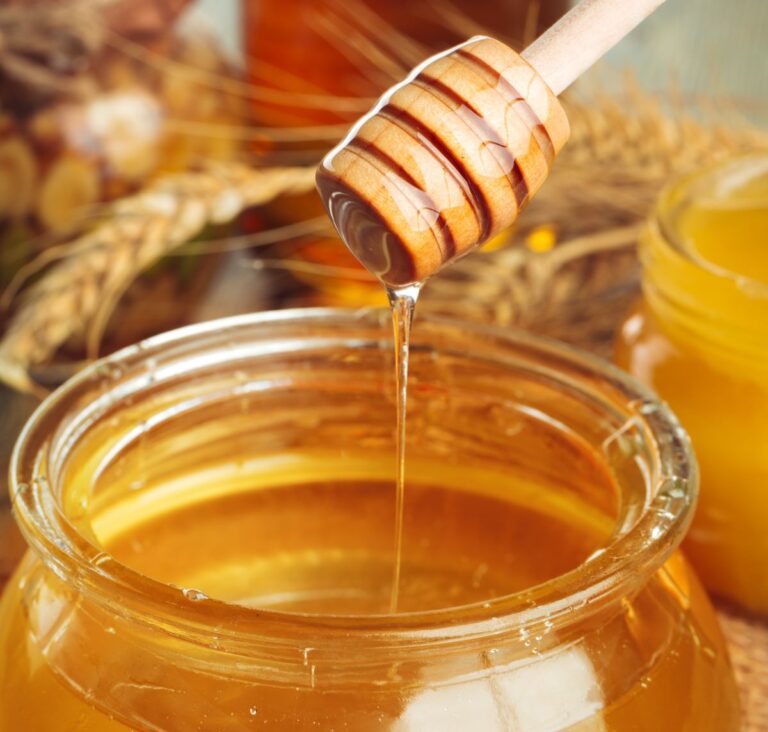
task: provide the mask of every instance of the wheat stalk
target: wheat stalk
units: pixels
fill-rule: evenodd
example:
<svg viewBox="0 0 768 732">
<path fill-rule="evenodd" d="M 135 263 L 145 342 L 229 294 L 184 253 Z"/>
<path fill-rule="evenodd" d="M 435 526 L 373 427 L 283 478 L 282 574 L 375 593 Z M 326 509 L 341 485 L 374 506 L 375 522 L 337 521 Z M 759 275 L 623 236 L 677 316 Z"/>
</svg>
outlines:
<svg viewBox="0 0 768 732">
<path fill-rule="evenodd" d="M 0 380 L 22 391 L 37 391 L 28 374 L 29 368 L 50 358 L 61 344 L 74 335 L 86 332 L 90 352 L 95 351 L 114 305 L 137 275 L 161 257 L 193 238 L 208 224 L 230 221 L 246 208 L 267 202 L 281 195 L 304 192 L 314 185 L 314 167 L 253 169 L 234 164 L 220 165 L 205 170 L 164 177 L 139 194 L 122 200 L 108 209 L 109 214 L 102 222 L 73 242 L 65 255 L 47 271 L 39 281 L 25 292 L 0 344 Z"/>
</svg>

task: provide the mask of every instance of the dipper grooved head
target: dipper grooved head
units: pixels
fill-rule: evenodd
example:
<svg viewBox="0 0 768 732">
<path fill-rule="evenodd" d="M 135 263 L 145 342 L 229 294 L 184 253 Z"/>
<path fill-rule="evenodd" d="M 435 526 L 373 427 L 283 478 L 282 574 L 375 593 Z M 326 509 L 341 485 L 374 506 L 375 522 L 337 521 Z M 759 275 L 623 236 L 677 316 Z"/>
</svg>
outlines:
<svg viewBox="0 0 768 732">
<path fill-rule="evenodd" d="M 521 56 L 499 41 L 481 36 L 426 61 L 383 96 L 375 108 L 355 125 L 346 139 L 327 155 L 317 172 L 317 185 L 332 222 L 353 254 L 388 286 L 397 287 L 423 280 L 513 223 L 519 212 L 542 185 L 558 152 L 568 139 L 569 125 L 562 106 L 543 80 Z"/>
</svg>

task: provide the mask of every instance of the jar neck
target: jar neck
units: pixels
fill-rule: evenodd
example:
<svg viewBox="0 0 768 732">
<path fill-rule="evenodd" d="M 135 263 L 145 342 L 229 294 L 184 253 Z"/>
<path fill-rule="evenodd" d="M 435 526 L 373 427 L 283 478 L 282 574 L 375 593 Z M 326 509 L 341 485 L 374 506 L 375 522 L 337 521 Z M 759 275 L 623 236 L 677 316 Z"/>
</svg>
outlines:
<svg viewBox="0 0 768 732">
<path fill-rule="evenodd" d="M 467 626 L 422 632 L 418 644 L 413 632 L 396 642 L 396 633 L 360 634 L 361 628 L 352 625 L 346 630 L 362 642 L 329 643 L 320 626 L 313 630 L 313 637 L 298 647 L 265 637 L 256 647 L 253 634 L 243 647 L 229 634 L 218 635 L 209 618 L 197 628 L 187 627 L 181 632 L 176 618 L 166 627 L 157 616 L 131 618 L 118 606 L 107 607 L 93 594 L 82 593 L 44 566 L 28 557 L 22 603 L 27 617 L 26 634 L 61 681 L 77 694 L 89 690 L 89 703 L 133 729 L 139 721 L 144 729 L 168 729 L 167 708 L 172 708 L 173 730 L 196 729 L 202 719 L 210 729 L 234 731 L 245 728 L 257 714 L 278 728 L 313 717 L 317 702 L 330 695 L 336 707 L 344 709 L 345 719 L 363 720 L 362 729 L 390 720 L 395 726 L 411 708 L 420 709 L 432 693 L 459 694 L 462 704 L 485 701 L 501 677 L 506 696 L 491 695 L 493 706 L 526 708 L 529 689 L 543 687 L 555 695 L 566 694 L 575 701 L 563 713 L 567 722 L 577 725 L 603 703 L 601 680 L 606 672 L 589 649 L 602 646 L 606 627 L 626 629 L 626 602 L 608 601 L 572 606 L 572 619 L 511 624 L 499 617 L 495 631 L 483 627 L 474 637 Z M 656 614 L 668 599 L 661 583 L 646 583 L 632 593 L 635 617 Z M 638 663 L 631 634 L 626 637 L 627 662 Z M 630 687 L 635 680 L 630 674 L 619 682 Z M 92 669 L 109 669 L 94 678 Z"/>
<path fill-rule="evenodd" d="M 722 362 L 748 366 L 761 372 L 768 370 L 768 284 L 728 270 L 709 261 L 699 254 L 692 234 L 685 230 L 682 223 L 687 213 L 707 189 L 713 197 L 719 168 L 678 181 L 663 192 L 640 242 L 639 251 L 642 268 L 643 291 L 646 302 L 661 325 L 685 343 L 686 348 L 702 350 Z M 728 246 L 738 247 L 741 243 L 734 236 L 734 241 L 723 242 Z M 728 235 L 711 229 L 711 236 Z"/>
</svg>

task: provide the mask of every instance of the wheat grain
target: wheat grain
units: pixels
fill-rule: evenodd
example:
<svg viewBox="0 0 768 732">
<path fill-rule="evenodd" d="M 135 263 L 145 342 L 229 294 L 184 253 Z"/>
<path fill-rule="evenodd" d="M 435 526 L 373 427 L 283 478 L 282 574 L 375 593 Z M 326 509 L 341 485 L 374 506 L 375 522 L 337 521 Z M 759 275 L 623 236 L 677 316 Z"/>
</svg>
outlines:
<svg viewBox="0 0 768 732">
<path fill-rule="evenodd" d="M 193 238 L 207 224 L 230 221 L 245 208 L 267 202 L 281 195 L 307 191 L 314 185 L 314 168 L 274 168 L 254 170 L 235 164 L 221 164 L 204 171 L 174 175 L 161 179 L 137 195 L 124 199 L 108 209 L 109 213 L 101 223 L 72 243 L 70 253 L 51 266 L 41 279 L 25 292 L 0 344 L 0 378 L 16 388 L 27 391 L 35 390 L 27 371 L 29 367 L 49 359 L 60 345 L 74 335 L 87 331 L 91 350 L 98 341 L 115 302 L 138 274 L 162 256 Z"/>
</svg>

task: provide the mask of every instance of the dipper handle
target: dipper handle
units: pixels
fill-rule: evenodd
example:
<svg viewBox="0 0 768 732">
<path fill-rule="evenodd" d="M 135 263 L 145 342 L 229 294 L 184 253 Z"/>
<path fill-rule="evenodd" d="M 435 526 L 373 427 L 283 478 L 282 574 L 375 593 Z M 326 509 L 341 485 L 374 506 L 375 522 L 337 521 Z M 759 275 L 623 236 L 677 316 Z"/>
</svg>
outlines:
<svg viewBox="0 0 768 732">
<path fill-rule="evenodd" d="M 529 46 L 522 55 L 536 70 L 555 94 L 559 95 L 590 67 L 666 0 L 582 0 Z"/>
</svg>

